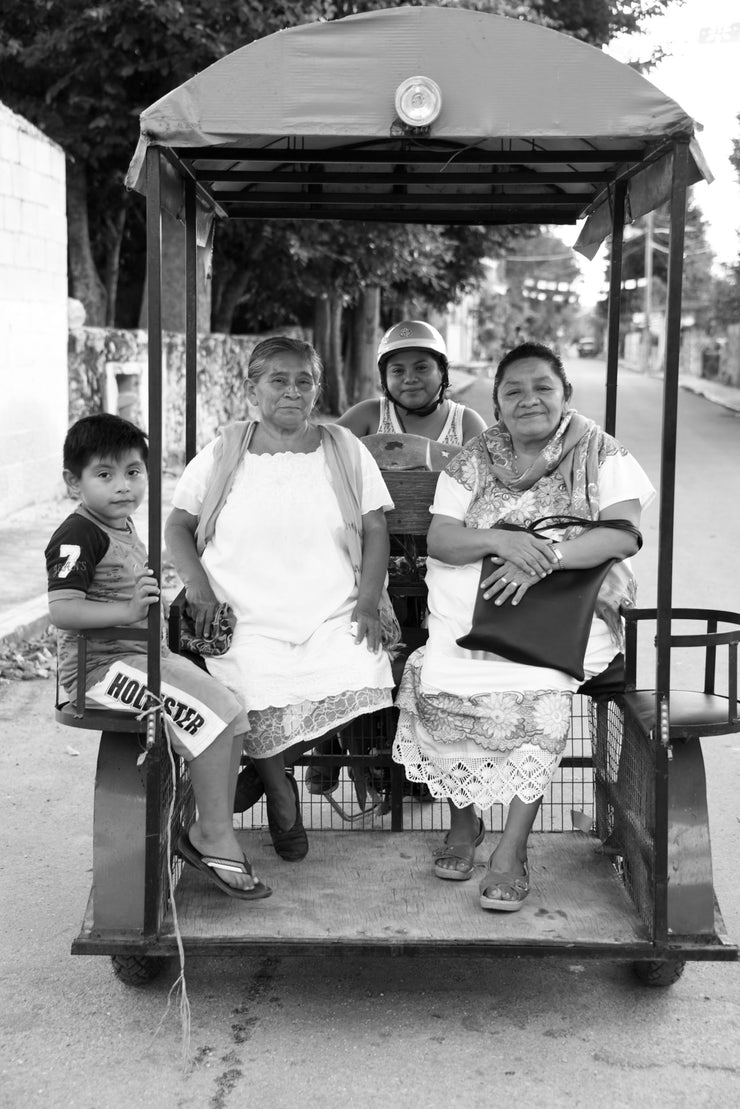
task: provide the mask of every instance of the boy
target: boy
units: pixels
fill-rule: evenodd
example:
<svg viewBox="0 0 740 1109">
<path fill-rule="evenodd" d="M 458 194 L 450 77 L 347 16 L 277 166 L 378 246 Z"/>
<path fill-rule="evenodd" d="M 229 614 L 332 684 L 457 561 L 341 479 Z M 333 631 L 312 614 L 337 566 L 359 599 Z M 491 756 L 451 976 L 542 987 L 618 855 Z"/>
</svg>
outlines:
<svg viewBox="0 0 740 1109">
<path fill-rule="evenodd" d="M 63 474 L 69 493 L 81 503 L 54 533 L 46 550 L 50 618 L 58 629 L 59 679 L 69 696 L 74 697 L 77 671 L 77 631 L 124 625 L 146 628 L 148 607 L 159 602 L 159 587 L 146 563 L 147 554 L 130 518 L 146 494 L 148 450 L 145 434 L 132 423 L 111 414 L 100 414 L 81 418 L 68 430 L 63 451 Z M 232 817 L 233 799 L 242 746 L 241 733 L 246 730 L 246 714 L 232 693 L 199 667 L 163 648 L 161 666 L 162 699 L 174 750 L 188 761 L 198 813 L 195 824 L 179 838 L 178 852 L 229 896 L 249 901 L 268 896 L 272 890 L 257 879 L 235 836 Z M 146 642 L 95 639 L 93 634 L 88 641 L 86 703 L 140 713 L 152 702 L 146 687 Z"/>
</svg>

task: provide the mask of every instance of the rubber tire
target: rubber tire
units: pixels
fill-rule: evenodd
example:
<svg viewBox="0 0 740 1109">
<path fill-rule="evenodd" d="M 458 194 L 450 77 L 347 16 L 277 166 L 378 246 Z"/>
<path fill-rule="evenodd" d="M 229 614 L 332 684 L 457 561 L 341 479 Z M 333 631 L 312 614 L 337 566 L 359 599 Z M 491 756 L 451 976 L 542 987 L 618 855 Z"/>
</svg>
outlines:
<svg viewBox="0 0 740 1109">
<path fill-rule="evenodd" d="M 633 972 L 636 977 L 643 985 L 653 988 L 659 988 L 671 986 L 680 979 L 684 971 L 686 962 L 680 959 L 672 959 L 668 960 L 643 960 L 635 961 L 632 965 Z"/>
<path fill-rule="evenodd" d="M 143 986 L 158 977 L 164 967 L 164 959 L 159 957 L 130 955 L 112 955 L 111 962 L 115 976 L 123 983 L 130 986 Z"/>
</svg>

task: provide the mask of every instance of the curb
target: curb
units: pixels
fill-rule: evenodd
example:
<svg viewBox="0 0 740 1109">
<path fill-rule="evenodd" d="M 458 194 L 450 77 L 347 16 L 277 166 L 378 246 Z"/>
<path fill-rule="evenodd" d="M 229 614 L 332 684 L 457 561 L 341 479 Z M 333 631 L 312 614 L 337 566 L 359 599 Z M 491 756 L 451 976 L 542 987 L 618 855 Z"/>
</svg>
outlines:
<svg viewBox="0 0 740 1109">
<path fill-rule="evenodd" d="M 679 386 L 686 391 L 702 397 L 712 403 L 731 411 L 740 413 L 740 389 L 736 389 L 730 386 L 714 385 L 706 380 L 684 376 L 679 378 Z"/>
<path fill-rule="evenodd" d="M 51 626 L 50 622 L 46 595 L 42 595 L 12 609 L 7 611 L 0 622 L 0 645 L 18 643 L 39 637 Z"/>
<path fill-rule="evenodd" d="M 679 388 L 698 396 L 702 397 L 711 403 L 728 410 L 740 413 L 740 387 L 735 386 L 685 373 L 680 373 L 678 381 Z M 625 369 L 640 376 L 645 376 L 644 371 L 639 367 L 633 364 L 620 361 L 619 370 Z M 659 380 L 663 380 L 663 371 L 650 371 L 647 376 Z"/>
</svg>

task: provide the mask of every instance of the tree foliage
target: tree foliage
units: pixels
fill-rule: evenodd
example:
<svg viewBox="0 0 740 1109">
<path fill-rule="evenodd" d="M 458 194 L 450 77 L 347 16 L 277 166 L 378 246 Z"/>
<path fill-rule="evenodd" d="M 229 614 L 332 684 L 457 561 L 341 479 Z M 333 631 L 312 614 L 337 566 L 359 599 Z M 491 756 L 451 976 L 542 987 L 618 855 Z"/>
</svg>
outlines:
<svg viewBox="0 0 740 1109">
<path fill-rule="evenodd" d="M 4 0 L 0 20 L 0 99 L 39 127 L 66 150 L 71 171 L 68 175 L 70 211 L 85 208 L 89 223 L 92 254 L 101 291 L 110 253 L 121 248 L 126 210 L 131 200 L 123 190 L 123 177 L 139 136 L 138 115 L 150 104 L 200 70 L 242 44 L 292 23 L 320 17 L 324 5 L 290 0 L 241 0 L 238 5 L 226 0 L 144 0 Z M 88 307 L 89 322 L 104 322 L 106 296 L 102 293 Z M 83 256 L 86 245 L 70 234 L 71 275 L 75 278 L 75 252 Z"/>
<path fill-rule="evenodd" d="M 495 265 L 494 276 L 481 300 L 478 337 L 482 352 L 488 359 L 497 361 L 505 351 L 525 339 L 555 344 L 572 339 L 577 307 L 576 283 L 581 273 L 571 251 L 558 237 L 545 231 L 541 231 L 527 239 L 519 240 L 515 245 L 515 251 Z"/>
<path fill-rule="evenodd" d="M 737 324 L 740 319 L 740 253 L 734 263 L 724 266 L 723 275 L 714 282 L 714 324 L 721 329 L 730 324 Z M 732 148 L 729 159 L 740 185 L 740 114 L 735 120 L 739 127 L 739 133 L 732 141 Z M 740 226 L 735 230 L 740 238 Z"/>
<path fill-rule="evenodd" d="M 603 46 L 619 34 L 638 34 L 646 20 L 664 13 L 674 0 L 537 0 L 537 7 L 542 20 L 554 28 L 563 31 L 594 45 Z"/>
<path fill-rule="evenodd" d="M 211 63 L 244 44 L 284 27 L 320 19 L 335 19 L 388 6 L 388 0 L 166 0 L 5 0 L 0 15 L 0 98 L 63 146 L 68 156 L 68 194 L 71 294 L 85 300 L 89 323 L 135 323 L 143 275 L 143 222 L 137 199 L 125 194 L 121 184 L 138 136 L 138 116 L 144 108 Z M 284 322 L 307 317 L 314 299 L 331 292 L 336 304 L 355 305 L 366 289 L 383 285 L 387 307 L 419 302 L 441 305 L 469 286 L 480 274 L 481 260 L 495 245 L 503 250 L 515 234 L 507 230 L 362 227 L 326 223 L 318 226 L 270 224 L 222 228 L 217 240 L 214 275 L 214 314 L 225 327 L 235 316 L 241 327 L 252 321 L 275 322 L 278 305 Z M 618 32 L 635 32 L 644 18 L 668 7 L 669 0 L 443 0 L 442 6 L 466 8 L 540 22 L 599 45 Z"/>
<path fill-rule="evenodd" d="M 710 314 L 713 255 L 708 243 L 706 221 L 693 198 L 689 195 L 686 218 L 682 302 L 686 310 L 694 313 L 703 324 Z M 653 310 L 665 307 L 668 269 L 670 212 L 667 202 L 654 212 L 651 229 L 653 278 L 651 289 Z M 622 272 L 623 282 L 644 279 L 646 270 L 646 236 L 649 232 L 648 217 L 640 217 L 628 230 L 624 242 Z M 621 309 L 623 317 L 643 311 L 645 298 L 644 285 L 636 288 L 623 290 Z M 602 309 L 606 312 L 606 301 Z"/>
</svg>

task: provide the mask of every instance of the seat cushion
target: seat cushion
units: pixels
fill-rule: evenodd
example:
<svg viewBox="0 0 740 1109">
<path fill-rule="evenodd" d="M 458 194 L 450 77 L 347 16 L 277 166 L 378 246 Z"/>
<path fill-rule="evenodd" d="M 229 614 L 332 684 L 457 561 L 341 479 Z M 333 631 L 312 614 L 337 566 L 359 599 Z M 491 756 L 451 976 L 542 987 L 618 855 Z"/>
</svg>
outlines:
<svg viewBox="0 0 740 1109">
<path fill-rule="evenodd" d="M 729 702 L 727 697 L 690 691 L 670 691 L 670 728 L 672 736 L 691 735 L 701 736 L 707 728 L 716 732 L 718 728 L 724 726 L 727 732 L 740 729 L 740 723 L 730 719 Z M 655 713 L 655 692 L 651 690 L 638 690 L 624 694 L 624 700 L 646 730 L 650 729 L 653 725 Z"/>
</svg>

